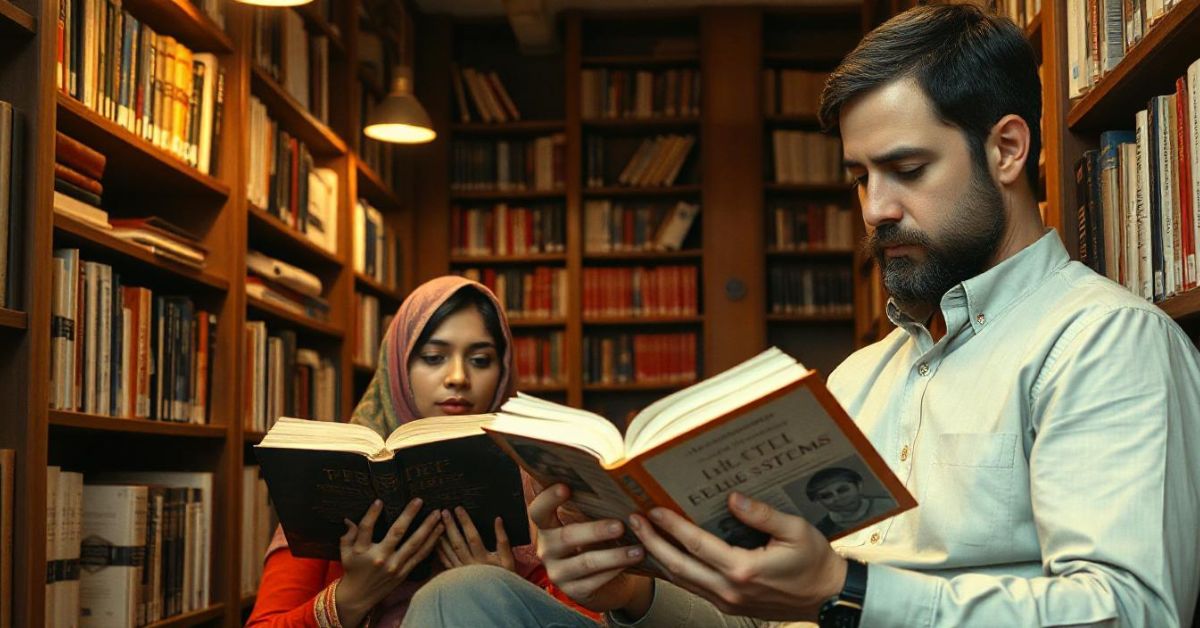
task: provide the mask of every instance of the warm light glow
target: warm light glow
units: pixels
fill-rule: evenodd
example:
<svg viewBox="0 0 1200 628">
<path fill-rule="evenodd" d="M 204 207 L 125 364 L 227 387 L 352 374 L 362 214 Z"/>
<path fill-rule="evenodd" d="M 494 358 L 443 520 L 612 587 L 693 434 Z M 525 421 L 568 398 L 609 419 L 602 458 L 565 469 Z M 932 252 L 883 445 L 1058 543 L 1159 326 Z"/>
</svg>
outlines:
<svg viewBox="0 0 1200 628">
<path fill-rule="evenodd" d="M 427 143 L 436 138 L 436 133 L 431 129 L 407 124 L 393 123 L 371 124 L 364 128 L 364 133 L 367 137 L 384 142 L 410 144 Z"/>
<path fill-rule="evenodd" d="M 236 1 L 244 4 L 268 7 L 287 7 L 298 6 L 310 3 L 314 0 L 236 0 Z"/>
</svg>

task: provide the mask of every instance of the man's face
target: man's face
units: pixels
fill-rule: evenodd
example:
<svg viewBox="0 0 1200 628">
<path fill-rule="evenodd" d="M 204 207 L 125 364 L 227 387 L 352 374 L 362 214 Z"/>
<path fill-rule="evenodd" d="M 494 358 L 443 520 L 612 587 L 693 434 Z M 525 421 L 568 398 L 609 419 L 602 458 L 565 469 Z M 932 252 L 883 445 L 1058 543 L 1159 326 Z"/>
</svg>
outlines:
<svg viewBox="0 0 1200 628">
<path fill-rule="evenodd" d="M 868 234 L 864 244 L 880 265 L 888 292 L 903 305 L 929 308 L 937 306 L 945 292 L 957 284 L 988 269 L 1004 235 L 1006 220 L 1002 197 L 989 172 L 976 165 L 963 131 L 938 119 L 928 98 L 913 79 L 904 79 L 881 86 L 854 99 L 842 109 L 840 123 L 846 165 L 856 184 Z"/>
<path fill-rule="evenodd" d="M 853 513 L 861 506 L 862 500 L 860 484 L 847 480 L 836 480 L 819 488 L 815 494 L 818 502 L 831 512 L 846 513 Z"/>
</svg>

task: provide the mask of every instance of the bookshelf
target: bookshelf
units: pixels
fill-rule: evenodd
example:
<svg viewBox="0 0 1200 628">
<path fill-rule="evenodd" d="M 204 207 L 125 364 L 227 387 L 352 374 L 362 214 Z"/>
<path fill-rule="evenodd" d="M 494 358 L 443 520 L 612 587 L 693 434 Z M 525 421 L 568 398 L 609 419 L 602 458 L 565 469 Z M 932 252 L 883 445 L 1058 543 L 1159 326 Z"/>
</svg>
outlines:
<svg viewBox="0 0 1200 628">
<path fill-rule="evenodd" d="M 325 37 L 328 43 L 328 110 L 323 119 L 301 105 L 286 86 L 258 68 L 252 50 L 254 8 L 226 2 L 220 20 L 201 9 L 207 3 L 184 0 L 126 0 L 121 8 L 159 34 L 171 36 L 194 52 L 213 53 L 225 75 L 220 133 L 209 174 L 58 89 L 56 75 L 57 32 L 58 3 L 47 0 L 0 0 L 0 99 L 16 106 L 24 126 L 23 171 L 12 227 L 12 298 L 0 311 L 0 395 L 14 412 L 0 428 L 0 446 L 18 452 L 14 507 L 17 513 L 47 512 L 47 464 L 85 473 L 123 471 L 201 472 L 211 474 L 210 527 L 217 532 L 209 552 L 208 604 L 149 624 L 158 627 L 241 625 L 255 598 L 244 593 L 241 565 L 243 465 L 253 464 L 252 447 L 264 434 L 243 424 L 247 397 L 246 322 L 264 319 L 272 329 L 295 331 L 300 346 L 312 346 L 338 370 L 336 416 L 348 416 L 354 402 L 355 368 L 350 340 L 355 334 L 355 291 L 373 294 L 392 312 L 412 285 L 414 218 L 410 191 L 412 157 L 376 147 L 370 161 L 360 152 L 358 99 L 367 89 L 348 68 L 357 62 L 361 2 L 321 2 L 295 10 L 308 35 Z M 128 418 L 51 408 L 51 313 L 54 279 L 53 251 L 78 248 L 81 260 L 109 265 L 125 285 L 146 287 L 156 295 L 185 297 L 215 318 L 207 417 L 200 423 Z M 338 232 L 331 251 L 247 197 L 252 148 L 249 102 L 254 96 L 280 128 L 307 146 L 315 166 L 328 168 L 337 179 L 336 204 L 330 217 Z M 81 219 L 52 211 L 56 130 L 68 135 L 107 157 L 103 178 L 103 208 L 111 218 L 161 217 L 190 232 L 209 253 L 206 264 L 198 269 L 160 256 Z M 318 321 L 246 294 L 247 252 L 253 248 L 320 277 L 329 307 L 328 320 Z M 12 547 L 13 625 L 44 625 L 48 534 L 44 517 L 17 516 Z M 353 208 L 360 197 L 379 207 L 401 242 L 390 284 L 354 271 Z"/>
</svg>

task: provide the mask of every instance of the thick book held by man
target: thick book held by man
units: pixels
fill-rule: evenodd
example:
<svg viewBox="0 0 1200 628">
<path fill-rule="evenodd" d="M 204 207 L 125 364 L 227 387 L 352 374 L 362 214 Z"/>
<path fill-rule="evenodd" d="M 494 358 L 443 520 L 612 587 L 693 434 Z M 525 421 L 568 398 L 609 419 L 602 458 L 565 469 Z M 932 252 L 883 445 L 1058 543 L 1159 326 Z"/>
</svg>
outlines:
<svg viewBox="0 0 1200 628">
<path fill-rule="evenodd" d="M 384 440 L 372 429 L 363 425 L 280 418 L 255 449 L 270 496 L 294 556 L 339 560 L 339 539 L 346 531 L 345 519 L 358 523 L 376 497 L 384 502 L 384 512 L 374 526 L 374 540 L 378 543 L 411 499 L 419 497 L 425 501 L 410 534 L 432 509 L 466 508 L 488 549 L 495 548 L 494 518 L 500 516 L 513 547 L 531 542 L 519 468 L 480 429 L 493 415 L 425 418 L 402 425 Z"/>
<path fill-rule="evenodd" d="M 612 423 L 598 415 L 524 395 L 509 400 L 484 429 L 543 486 L 561 482 L 570 486 L 574 503 L 586 517 L 627 519 L 630 514 L 660 506 L 672 509 L 731 544 L 749 548 L 762 546 L 770 539 L 738 521 L 727 509 L 727 496 L 735 490 L 765 502 L 782 511 L 806 518 L 832 540 L 916 506 L 914 499 L 835 400 L 815 371 L 808 370 L 775 347 L 733 368 L 652 403 L 631 419 L 624 437 Z"/>
</svg>

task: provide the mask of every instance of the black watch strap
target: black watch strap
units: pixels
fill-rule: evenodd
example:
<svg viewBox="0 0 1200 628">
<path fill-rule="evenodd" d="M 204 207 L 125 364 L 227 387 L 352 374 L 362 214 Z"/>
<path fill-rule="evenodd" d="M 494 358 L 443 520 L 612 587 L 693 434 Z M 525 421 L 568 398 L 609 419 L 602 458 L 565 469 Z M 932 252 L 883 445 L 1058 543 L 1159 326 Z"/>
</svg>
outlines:
<svg viewBox="0 0 1200 628">
<path fill-rule="evenodd" d="M 847 559 L 846 579 L 841 592 L 823 604 L 818 614 L 818 623 L 821 628 L 857 628 L 865 602 L 868 570 L 865 563 L 852 559 Z"/>
</svg>

